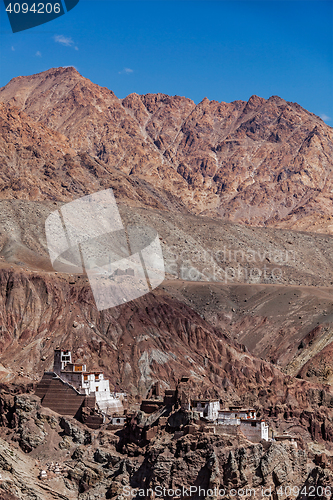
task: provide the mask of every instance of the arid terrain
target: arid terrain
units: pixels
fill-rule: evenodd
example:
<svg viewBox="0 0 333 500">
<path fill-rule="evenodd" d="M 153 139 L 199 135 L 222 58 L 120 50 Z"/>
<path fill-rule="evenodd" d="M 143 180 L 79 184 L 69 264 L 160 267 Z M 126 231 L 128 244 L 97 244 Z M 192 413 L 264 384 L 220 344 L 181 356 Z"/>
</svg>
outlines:
<svg viewBox="0 0 333 500">
<path fill-rule="evenodd" d="M 219 103 L 205 99 L 199 104 L 180 96 L 130 94 L 124 99 L 82 77 L 74 68 L 57 68 L 35 75 L 15 78 L 0 90 L 0 469 L 0 500 L 96 499 L 109 498 L 124 500 L 122 488 L 127 485 L 137 488 L 201 484 L 207 487 L 254 488 L 258 497 L 263 488 L 271 489 L 273 500 L 307 499 L 301 488 L 333 486 L 333 191 L 333 131 L 319 117 L 275 95 L 267 100 L 253 95 L 248 102 Z M 254 407 L 276 433 L 290 433 L 297 438 L 297 449 L 289 443 L 254 444 L 240 436 L 189 434 L 175 439 L 171 423 L 160 425 L 156 437 L 144 446 L 124 439 L 123 434 L 104 428 L 92 430 L 72 418 L 63 417 L 42 406 L 34 391 L 44 372 L 53 368 L 53 351 L 58 345 L 72 350 L 77 361 L 103 370 L 110 383 L 126 392 L 134 410 L 158 379 L 163 389 L 174 389 L 182 375 L 190 376 L 191 396 L 220 398 L 224 406 L 235 404 Z M 123 223 L 152 226 L 158 232 L 165 264 L 166 280 L 149 294 L 111 309 L 98 312 L 86 274 L 55 273 L 50 262 L 45 235 L 45 219 L 68 201 L 112 187 Z M 41 468 L 52 462 L 61 463 L 65 472 L 44 482 L 36 478 Z M 299 493 L 277 494 L 279 487 L 297 486 Z"/>
<path fill-rule="evenodd" d="M 140 96 L 133 93 L 120 101 L 110 89 L 100 87 L 82 76 L 73 68 L 56 68 L 34 76 L 13 78 L 1 91 L 3 125 L 0 130 L 6 141 L 11 141 L 11 147 L 5 150 L 5 167 L 1 173 L 2 197 L 43 200 L 50 197 L 50 187 L 53 192 L 53 199 L 64 200 L 75 195 L 111 185 L 115 169 L 119 179 L 120 172 L 137 182 L 143 181 L 150 194 L 153 185 L 162 198 L 144 200 L 145 205 L 162 208 L 171 202 L 174 209 L 183 207 L 195 214 L 224 217 L 235 222 L 332 233 L 332 170 L 333 136 L 332 129 L 319 118 L 298 105 L 274 96 L 267 100 L 254 95 L 246 102 L 220 103 L 206 99 L 197 105 L 188 98 L 161 94 Z M 81 153 L 89 154 L 100 161 L 101 165 L 82 165 Z M 126 186 L 120 197 L 138 198 Z M 34 179 L 32 173 L 39 171 L 38 179 Z M 28 141 L 29 134 L 33 134 L 33 142 Z M 30 176 L 26 170 L 34 166 Z"/>
</svg>

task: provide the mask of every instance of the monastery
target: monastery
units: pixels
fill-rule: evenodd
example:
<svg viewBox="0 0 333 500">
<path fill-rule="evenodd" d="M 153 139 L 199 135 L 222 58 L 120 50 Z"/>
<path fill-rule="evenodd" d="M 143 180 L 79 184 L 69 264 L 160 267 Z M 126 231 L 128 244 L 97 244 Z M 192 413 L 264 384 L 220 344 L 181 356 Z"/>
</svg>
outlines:
<svg viewBox="0 0 333 500">
<path fill-rule="evenodd" d="M 72 358 L 71 351 L 67 350 L 56 349 L 54 352 L 54 362 L 53 371 L 45 372 L 34 393 L 41 398 L 41 404 L 62 415 L 79 417 L 84 407 L 98 410 L 103 414 L 107 415 L 123 413 L 122 399 L 124 394 L 110 392 L 109 380 L 105 379 L 103 372 L 99 370 L 87 371 L 85 364 L 72 362 Z"/>
<path fill-rule="evenodd" d="M 221 404 L 219 399 L 193 399 L 189 396 L 187 387 L 188 377 L 183 377 L 178 383 L 176 389 L 172 390 L 166 390 L 163 398 L 160 392 L 160 386 L 158 382 L 154 384 L 148 393 L 147 399 L 143 400 L 141 404 L 140 409 L 147 414 L 156 415 L 169 405 L 174 409 L 180 408 L 180 411 L 186 414 L 190 412 L 196 413 L 203 425 L 206 425 L 209 432 L 235 435 L 240 432 L 249 440 L 253 442 L 269 441 L 269 427 L 263 418 L 257 418 L 257 411 L 252 408 L 244 408 L 236 406 L 231 406 L 226 409 L 221 409 Z"/>
</svg>

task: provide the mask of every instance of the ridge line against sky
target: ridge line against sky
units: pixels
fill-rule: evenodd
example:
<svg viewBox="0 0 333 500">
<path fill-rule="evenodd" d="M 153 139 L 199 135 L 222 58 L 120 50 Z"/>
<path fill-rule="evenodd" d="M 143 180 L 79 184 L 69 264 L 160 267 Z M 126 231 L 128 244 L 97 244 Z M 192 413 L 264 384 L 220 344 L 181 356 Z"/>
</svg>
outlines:
<svg viewBox="0 0 333 500">
<path fill-rule="evenodd" d="M 79 4 L 66 15 L 39 27 L 13 34 L 2 1 L 0 9 L 0 86 L 4 86 L 13 77 L 38 73 L 57 66 L 73 66 L 92 82 L 110 88 L 120 99 L 133 92 L 138 94 L 157 93 L 186 96 L 198 104 L 205 96 L 212 100 L 229 102 L 237 100 L 248 100 L 253 93 L 267 99 L 272 95 L 278 95 L 288 101 L 298 102 L 304 108 L 318 115 L 329 125 L 333 126 L 333 2 L 328 0 L 190 1 L 138 1 L 80 0 Z"/>
</svg>

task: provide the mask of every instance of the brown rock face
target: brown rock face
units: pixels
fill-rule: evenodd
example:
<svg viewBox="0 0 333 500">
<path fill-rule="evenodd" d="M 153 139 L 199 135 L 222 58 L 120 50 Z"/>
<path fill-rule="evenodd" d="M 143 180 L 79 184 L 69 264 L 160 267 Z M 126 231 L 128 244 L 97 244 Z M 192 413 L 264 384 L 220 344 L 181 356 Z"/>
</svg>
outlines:
<svg viewBox="0 0 333 500">
<path fill-rule="evenodd" d="M 167 196 L 163 191 L 159 192 L 152 186 L 143 181 L 128 176 L 111 165 L 107 165 L 85 152 L 76 153 L 65 136 L 46 127 L 42 124 L 34 121 L 24 112 L 19 111 L 17 107 L 0 103 L 0 154 L 2 165 L 0 176 L 0 199 L 6 199 L 64 201 L 82 196 L 94 192 L 112 187 L 116 196 L 128 205 L 145 206 L 162 209 L 175 208 L 178 203 L 172 204 Z"/>
<path fill-rule="evenodd" d="M 294 103 L 287 102 L 275 95 L 267 100 L 253 95 L 247 102 L 220 103 L 206 99 L 196 106 L 191 100 L 178 96 L 172 97 L 162 94 L 130 95 L 121 101 L 108 89 L 99 87 L 83 77 L 73 68 L 57 68 L 36 75 L 15 78 L 0 91 L 0 100 L 25 111 L 32 120 L 64 135 L 69 139 L 69 146 L 77 153 L 87 152 L 105 163 L 125 173 L 130 178 L 141 179 L 175 202 L 178 208 L 185 205 L 192 213 L 226 217 L 232 220 L 254 225 L 262 224 L 331 233 L 333 229 L 332 178 L 333 131 L 323 121 Z"/>
<path fill-rule="evenodd" d="M 105 174 L 109 174 L 109 167 L 122 171 L 127 175 L 136 172 L 144 171 L 144 179 L 149 182 L 151 188 L 156 187 L 164 191 L 163 181 L 167 179 L 166 186 L 169 196 L 173 193 L 179 197 L 181 191 L 186 191 L 187 184 L 174 170 L 169 167 L 152 141 L 145 131 L 141 129 L 136 120 L 124 107 L 119 99 L 109 90 L 93 84 L 72 68 L 62 68 L 44 73 L 42 80 L 36 75 L 29 77 L 26 82 L 20 78 L 14 80 L 14 94 L 10 97 L 11 92 L 8 87 L 4 88 L 3 101 L 24 111 L 36 122 L 41 122 L 50 129 L 60 131 L 69 138 L 69 145 L 78 153 L 89 153 L 107 165 Z M 94 173 L 93 168 L 88 169 L 87 173 Z M 96 172 L 96 176 L 100 178 L 100 172 Z M 74 190 L 68 189 L 70 195 Z M 92 192 L 88 185 L 87 191 Z M 59 195 L 58 191 L 55 196 Z"/>
<path fill-rule="evenodd" d="M 300 378 L 308 380 L 318 380 L 324 383 L 333 384 L 333 341 L 321 350 L 313 355 L 303 366 L 298 375 Z"/>
</svg>

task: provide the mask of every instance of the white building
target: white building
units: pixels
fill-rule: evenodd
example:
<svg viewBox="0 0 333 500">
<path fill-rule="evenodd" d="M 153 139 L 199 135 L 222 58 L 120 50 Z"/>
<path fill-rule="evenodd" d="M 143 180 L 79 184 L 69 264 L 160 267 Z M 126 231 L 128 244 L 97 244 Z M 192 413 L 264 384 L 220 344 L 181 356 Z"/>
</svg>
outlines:
<svg viewBox="0 0 333 500">
<path fill-rule="evenodd" d="M 256 411 L 253 409 L 231 409 L 227 410 L 218 410 L 217 422 L 218 424 L 233 425 L 240 425 L 240 419 L 256 419 Z"/>
<path fill-rule="evenodd" d="M 110 423 L 113 425 L 117 425 L 122 426 L 125 424 L 126 420 L 126 416 L 120 415 L 115 415 L 110 419 Z"/>
<path fill-rule="evenodd" d="M 218 411 L 217 424 L 223 426 L 237 426 L 241 432 L 245 435 L 246 438 L 253 442 L 259 442 L 260 440 L 264 440 L 268 441 L 268 434 L 269 426 L 261 419 L 257 419 L 257 415 L 255 409 L 250 409 L 230 408 L 232 409 Z"/>
<path fill-rule="evenodd" d="M 91 371 L 86 371 L 86 365 L 81 363 L 73 363 L 72 360 L 71 351 L 58 349 L 54 351 L 54 372 L 64 381 L 70 384 L 79 392 L 88 396 L 91 395 L 95 396 L 97 405 L 101 410 L 111 412 L 109 411 L 120 413 L 123 409 L 121 398 L 110 392 L 109 380 L 105 379 L 103 372 L 99 370 Z"/>
<path fill-rule="evenodd" d="M 219 400 L 199 399 L 201 400 L 191 400 L 191 410 L 199 413 L 200 417 L 204 417 L 209 420 L 213 421 L 217 420 L 219 409 L 220 411 L 220 404 Z"/>
</svg>

